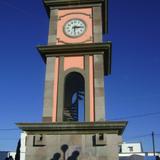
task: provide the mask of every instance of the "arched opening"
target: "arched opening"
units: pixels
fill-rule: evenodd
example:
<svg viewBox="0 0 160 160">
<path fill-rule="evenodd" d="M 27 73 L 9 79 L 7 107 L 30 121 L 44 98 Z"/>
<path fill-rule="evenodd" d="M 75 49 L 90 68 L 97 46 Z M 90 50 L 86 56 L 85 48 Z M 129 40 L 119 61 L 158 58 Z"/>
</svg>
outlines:
<svg viewBox="0 0 160 160">
<path fill-rule="evenodd" d="M 65 79 L 64 94 L 64 103 L 63 120 L 66 121 L 84 121 L 85 117 L 85 113 L 84 96 L 84 78 L 80 73 L 76 72 L 72 72 L 68 74 Z"/>
</svg>

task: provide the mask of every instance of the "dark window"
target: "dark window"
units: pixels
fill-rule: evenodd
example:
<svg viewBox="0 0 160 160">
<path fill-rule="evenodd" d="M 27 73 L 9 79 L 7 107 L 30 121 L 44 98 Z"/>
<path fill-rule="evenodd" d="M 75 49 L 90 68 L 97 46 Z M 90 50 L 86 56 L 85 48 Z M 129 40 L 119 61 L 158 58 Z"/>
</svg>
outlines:
<svg viewBox="0 0 160 160">
<path fill-rule="evenodd" d="M 129 151 L 132 152 L 133 152 L 133 147 L 129 146 L 131 147 L 128 147 Z"/>
<path fill-rule="evenodd" d="M 85 117 L 84 118 L 84 114 L 85 116 L 84 111 L 85 113 L 84 108 L 85 108 L 84 105 L 84 79 L 82 75 L 80 73 L 76 72 L 72 72 L 68 74 L 65 79 L 64 96 L 64 105 L 63 120 L 66 121 L 84 121 Z"/>
</svg>

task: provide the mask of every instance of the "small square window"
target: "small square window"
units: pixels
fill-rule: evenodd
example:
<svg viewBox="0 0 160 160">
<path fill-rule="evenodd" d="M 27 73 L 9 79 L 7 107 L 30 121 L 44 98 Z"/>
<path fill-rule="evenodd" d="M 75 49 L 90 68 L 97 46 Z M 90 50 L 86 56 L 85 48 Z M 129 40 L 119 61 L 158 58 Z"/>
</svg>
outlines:
<svg viewBox="0 0 160 160">
<path fill-rule="evenodd" d="M 132 152 L 133 152 L 133 147 L 128 147 L 129 151 Z"/>
</svg>

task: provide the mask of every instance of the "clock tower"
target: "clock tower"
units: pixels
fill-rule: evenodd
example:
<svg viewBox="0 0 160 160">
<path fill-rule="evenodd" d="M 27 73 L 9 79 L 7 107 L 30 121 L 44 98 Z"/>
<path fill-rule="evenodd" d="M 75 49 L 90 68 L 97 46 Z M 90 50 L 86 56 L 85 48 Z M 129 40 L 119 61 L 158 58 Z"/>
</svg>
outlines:
<svg viewBox="0 0 160 160">
<path fill-rule="evenodd" d="M 84 94 L 84 105 L 80 106 L 84 111 L 81 116 L 85 122 L 103 121 L 105 120 L 104 85 L 104 75 L 109 75 L 111 68 L 111 43 L 102 43 L 102 35 L 107 32 L 107 14 L 105 14 L 107 7 L 107 1 L 85 1 L 87 0 L 79 1 L 54 1 L 46 0 L 44 1 L 50 20 L 48 42 L 48 46 L 39 46 L 38 49 L 47 65 L 44 103 L 43 122 L 54 122 L 71 121 L 69 120 L 75 121 L 79 119 L 78 114 L 78 110 L 76 111 L 76 107 L 72 101 L 74 95 L 80 92 Z"/>
<path fill-rule="evenodd" d="M 17 124 L 22 130 L 26 132 L 26 160 L 58 160 L 62 159 L 67 160 L 73 159 L 74 160 L 84 160 L 88 159 L 101 160 L 118 160 L 118 145 L 121 141 L 121 136 L 125 127 L 127 122 L 122 121 L 118 122 L 106 121 L 105 114 L 104 80 L 104 76 L 107 76 L 111 74 L 111 56 L 112 46 L 111 42 L 103 43 L 102 38 L 103 34 L 107 33 L 108 29 L 108 18 L 107 14 L 108 10 L 108 0 L 44 0 L 44 4 L 49 18 L 49 25 L 48 44 L 43 46 L 38 46 L 37 48 L 46 66 L 45 90 L 42 123 L 19 123 Z"/>
</svg>

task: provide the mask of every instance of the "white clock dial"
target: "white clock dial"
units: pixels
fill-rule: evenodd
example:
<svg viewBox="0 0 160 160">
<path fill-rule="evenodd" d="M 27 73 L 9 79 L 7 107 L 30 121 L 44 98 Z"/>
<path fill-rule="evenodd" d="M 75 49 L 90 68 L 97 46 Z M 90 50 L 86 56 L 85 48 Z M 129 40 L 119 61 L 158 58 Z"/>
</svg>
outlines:
<svg viewBox="0 0 160 160">
<path fill-rule="evenodd" d="M 64 26 L 64 31 L 65 35 L 66 35 L 72 38 L 80 37 L 81 36 L 85 33 L 86 29 L 86 25 L 84 21 L 80 19 L 72 19 L 68 21 L 67 21 Z"/>
</svg>

